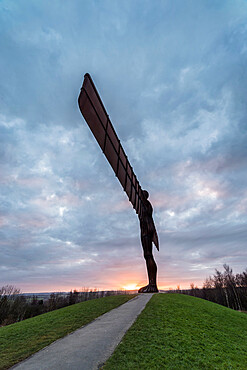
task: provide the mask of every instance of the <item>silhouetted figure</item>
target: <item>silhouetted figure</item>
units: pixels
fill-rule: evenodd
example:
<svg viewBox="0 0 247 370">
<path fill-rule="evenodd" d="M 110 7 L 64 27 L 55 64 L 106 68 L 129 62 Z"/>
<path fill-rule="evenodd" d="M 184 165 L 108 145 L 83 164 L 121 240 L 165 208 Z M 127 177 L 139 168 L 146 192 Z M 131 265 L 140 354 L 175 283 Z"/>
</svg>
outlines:
<svg viewBox="0 0 247 370">
<path fill-rule="evenodd" d="M 152 252 L 152 242 L 154 241 L 158 250 L 158 244 L 157 235 L 154 223 L 152 216 L 153 210 L 151 203 L 148 201 L 149 193 L 144 189 L 142 193 L 143 195 L 142 201 L 143 203 L 143 208 L 140 216 L 139 214 L 141 234 L 141 239 L 144 255 L 146 262 L 148 276 L 149 280 L 149 284 L 139 289 L 138 293 L 143 293 L 158 292 L 157 286 L 156 282 L 157 268 Z"/>
</svg>

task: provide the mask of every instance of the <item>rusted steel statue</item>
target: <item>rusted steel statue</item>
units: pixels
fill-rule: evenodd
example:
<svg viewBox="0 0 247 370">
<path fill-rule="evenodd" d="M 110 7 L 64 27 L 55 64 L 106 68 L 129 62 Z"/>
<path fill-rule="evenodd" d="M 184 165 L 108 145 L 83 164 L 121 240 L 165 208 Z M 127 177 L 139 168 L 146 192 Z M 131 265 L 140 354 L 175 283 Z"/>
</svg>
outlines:
<svg viewBox="0 0 247 370">
<path fill-rule="evenodd" d="M 149 193 L 145 190 L 142 191 L 143 197 L 143 206 L 141 214 L 139 215 L 141 234 L 141 239 L 144 255 L 146 262 L 147 269 L 149 281 L 149 284 L 139 289 L 139 293 L 158 292 L 156 280 L 157 271 L 157 267 L 153 256 L 152 249 L 152 243 L 153 241 L 159 250 L 158 240 L 154 222 L 152 217 L 153 209 L 151 203 L 148 201 Z"/>
<path fill-rule="evenodd" d="M 138 215 L 140 222 L 141 238 L 147 269 L 149 281 L 148 285 L 139 289 L 140 293 L 158 292 L 156 280 L 157 272 L 157 267 L 153 257 L 152 246 L 153 242 L 159 251 L 159 242 L 152 215 L 153 210 L 151 204 L 148 200 L 149 195 L 147 191 L 142 189 L 133 170 L 117 135 L 107 113 L 98 93 L 90 75 L 87 73 L 84 77 L 83 85 L 78 99 L 79 107 L 82 114 L 93 134 L 111 166 Z"/>
</svg>

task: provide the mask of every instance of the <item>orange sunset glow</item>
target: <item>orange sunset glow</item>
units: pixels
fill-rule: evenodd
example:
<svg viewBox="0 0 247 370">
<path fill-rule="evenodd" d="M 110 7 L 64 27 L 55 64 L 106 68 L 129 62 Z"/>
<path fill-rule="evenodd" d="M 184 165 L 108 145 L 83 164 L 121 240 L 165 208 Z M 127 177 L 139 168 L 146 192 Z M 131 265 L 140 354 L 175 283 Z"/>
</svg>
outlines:
<svg viewBox="0 0 247 370">
<path fill-rule="evenodd" d="M 82 291 L 87 290 L 96 290 L 100 291 L 113 290 L 137 290 L 143 286 L 147 284 L 147 277 L 143 276 L 137 276 L 137 274 L 135 278 L 132 274 L 129 274 L 129 279 L 127 273 L 124 277 L 120 276 L 113 279 L 109 279 L 103 283 L 95 281 L 91 284 L 86 283 L 81 285 L 76 282 L 71 281 L 66 283 L 64 281 L 54 282 L 41 282 L 34 285 L 32 282 L 24 284 L 20 286 L 22 292 L 36 293 L 47 292 L 68 292 L 72 290 Z M 189 278 L 173 279 L 175 280 L 170 279 L 166 281 L 158 280 L 158 286 L 159 290 L 175 290 L 179 288 L 182 289 L 189 289 L 192 282 L 195 286 L 202 287 L 203 283 L 202 279 L 193 280 Z"/>
</svg>

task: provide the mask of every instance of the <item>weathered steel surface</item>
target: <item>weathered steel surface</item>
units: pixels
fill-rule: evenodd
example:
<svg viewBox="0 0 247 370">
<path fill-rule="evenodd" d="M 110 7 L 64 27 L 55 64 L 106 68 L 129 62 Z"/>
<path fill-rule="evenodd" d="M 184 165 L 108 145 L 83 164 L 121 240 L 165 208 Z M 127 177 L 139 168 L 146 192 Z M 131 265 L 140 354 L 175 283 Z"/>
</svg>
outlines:
<svg viewBox="0 0 247 370">
<path fill-rule="evenodd" d="M 93 82 L 90 75 L 86 73 L 79 98 L 79 106 L 82 114 L 111 166 L 122 186 L 127 194 L 129 199 L 137 213 L 139 214 L 141 206 L 141 195 L 142 189 L 131 166 L 123 148 L 111 122 Z"/>
<path fill-rule="evenodd" d="M 143 194 L 142 189 L 125 152 L 116 133 L 100 97 L 89 73 L 85 74 L 83 83 L 78 100 L 80 110 L 89 127 L 102 150 L 116 175 L 134 208 L 139 216 L 141 216 L 143 207 Z M 153 241 L 158 250 L 159 248 L 158 237 L 155 229 Z"/>
</svg>

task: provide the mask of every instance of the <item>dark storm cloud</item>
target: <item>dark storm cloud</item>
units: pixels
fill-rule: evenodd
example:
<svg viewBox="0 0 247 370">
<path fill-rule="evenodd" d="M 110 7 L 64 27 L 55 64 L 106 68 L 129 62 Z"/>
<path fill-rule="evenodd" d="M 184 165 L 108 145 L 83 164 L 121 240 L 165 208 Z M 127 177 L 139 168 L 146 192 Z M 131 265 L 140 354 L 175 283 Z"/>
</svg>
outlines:
<svg viewBox="0 0 247 370">
<path fill-rule="evenodd" d="M 143 188 L 147 188 L 155 210 L 154 216 L 161 241 L 161 251 L 157 255 L 160 285 L 166 287 L 181 283 L 186 286 L 193 281 L 200 282 L 224 263 L 231 264 L 236 271 L 246 268 L 245 239 L 247 202 L 246 171 L 247 143 L 246 108 L 247 79 L 246 68 L 247 50 L 246 5 L 245 1 L 190 1 L 185 4 L 178 1 L 126 1 L 122 2 L 72 1 L 68 3 L 42 1 L 2 1 L 0 7 L 1 26 L 0 139 L 0 236 L 0 283 L 19 283 L 24 290 L 47 289 L 59 289 L 85 286 L 108 287 L 123 285 L 128 275 L 140 285 L 145 281 L 145 270 L 138 233 L 138 220 L 118 182 L 79 113 L 77 99 L 84 72 L 91 73 L 113 123 Z"/>
</svg>

